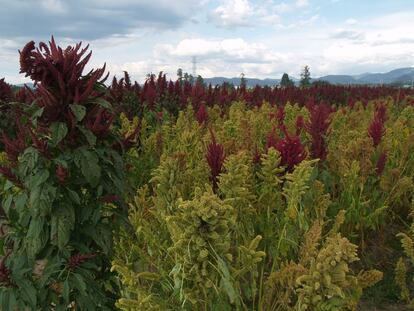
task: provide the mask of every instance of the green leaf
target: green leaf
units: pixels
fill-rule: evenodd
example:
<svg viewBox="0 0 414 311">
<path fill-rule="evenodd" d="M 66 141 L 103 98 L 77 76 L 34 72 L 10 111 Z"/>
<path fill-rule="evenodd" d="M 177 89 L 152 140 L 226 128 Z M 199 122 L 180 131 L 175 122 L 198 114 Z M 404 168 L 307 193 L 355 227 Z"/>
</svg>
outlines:
<svg viewBox="0 0 414 311">
<path fill-rule="evenodd" d="M 72 202 L 76 203 L 74 204 L 80 205 L 81 202 L 80 199 L 79 195 L 74 191 L 70 189 L 68 189 L 68 195 Z"/>
<path fill-rule="evenodd" d="M 29 201 L 30 211 L 33 216 L 45 216 L 51 211 L 52 204 L 56 197 L 56 188 L 46 184 L 41 187 L 34 188 L 30 194 Z"/>
<path fill-rule="evenodd" d="M 86 138 L 89 144 L 89 145 L 94 146 L 96 143 L 96 136 L 89 130 L 82 126 L 78 126 L 79 129 Z"/>
<path fill-rule="evenodd" d="M 50 231 L 51 239 L 51 243 L 57 246 L 60 250 L 64 249 L 69 241 L 71 233 L 74 227 L 75 223 L 75 214 L 74 210 L 72 206 L 68 204 L 60 204 L 56 209 L 53 214 L 51 220 L 51 233 Z"/>
<path fill-rule="evenodd" d="M 11 181 L 7 180 L 6 181 L 4 187 L 4 191 L 6 191 L 14 187 L 14 185 Z"/>
<path fill-rule="evenodd" d="M 23 192 L 17 195 L 14 200 L 15 206 L 16 209 L 19 210 L 23 209 L 28 199 L 27 193 Z"/>
<path fill-rule="evenodd" d="M 73 285 L 81 294 L 81 295 L 85 296 L 87 295 L 86 290 L 87 287 L 85 282 L 81 275 L 80 275 L 76 273 L 74 274 L 73 275 L 72 282 L 74 283 Z"/>
<path fill-rule="evenodd" d="M 99 165 L 98 164 L 99 160 L 96 154 L 93 152 L 82 149 L 81 152 L 82 152 L 81 163 L 81 169 L 82 173 L 86 180 L 92 187 L 96 187 L 98 186 L 101 175 L 101 169 Z"/>
<path fill-rule="evenodd" d="M 29 178 L 26 184 L 29 189 L 32 189 L 38 187 L 44 183 L 46 182 L 50 175 L 48 170 L 44 169 L 39 171 L 36 174 Z"/>
<path fill-rule="evenodd" d="M 51 144 L 55 146 L 67 135 L 68 131 L 67 125 L 65 123 L 61 122 L 53 122 L 51 126 Z"/>
<path fill-rule="evenodd" d="M 1 309 L 2 310 L 11 310 L 9 304 L 10 306 L 9 300 L 10 302 L 10 290 L 8 289 L 2 289 L 0 293 Z"/>
<path fill-rule="evenodd" d="M 13 201 L 13 195 L 9 195 L 3 202 L 2 207 L 8 215 L 8 211 L 9 211 Z"/>
<path fill-rule="evenodd" d="M 78 122 L 82 121 L 86 114 L 86 107 L 81 105 L 76 104 L 72 104 L 71 106 L 70 104 L 70 108 Z"/>
<path fill-rule="evenodd" d="M 27 234 L 25 240 L 26 247 L 28 255 L 29 258 L 34 259 L 36 255 L 40 252 L 44 245 L 44 239 L 42 236 L 42 232 L 44 227 L 45 219 L 40 217 L 36 217 L 38 218 L 32 218 L 31 222 L 30 222 Z"/>
<path fill-rule="evenodd" d="M 218 262 L 218 267 L 222 275 L 221 283 L 230 300 L 230 303 L 234 304 L 237 300 L 238 297 L 235 289 L 231 281 L 231 276 L 228 268 L 224 260 L 219 257 L 217 258 Z"/>
<path fill-rule="evenodd" d="M 21 296 L 32 308 L 34 311 L 36 308 L 37 301 L 36 290 L 35 288 L 30 282 L 26 281 L 22 281 L 17 284 L 21 292 Z"/>
<path fill-rule="evenodd" d="M 64 300 L 66 304 L 69 304 L 70 292 L 70 288 L 69 281 L 70 280 L 66 279 L 63 285 L 63 289 L 62 294 Z"/>
<path fill-rule="evenodd" d="M 96 101 L 96 103 L 100 105 L 102 107 L 107 109 L 111 111 L 113 108 L 110 102 L 109 102 L 102 98 L 98 98 Z"/>
</svg>

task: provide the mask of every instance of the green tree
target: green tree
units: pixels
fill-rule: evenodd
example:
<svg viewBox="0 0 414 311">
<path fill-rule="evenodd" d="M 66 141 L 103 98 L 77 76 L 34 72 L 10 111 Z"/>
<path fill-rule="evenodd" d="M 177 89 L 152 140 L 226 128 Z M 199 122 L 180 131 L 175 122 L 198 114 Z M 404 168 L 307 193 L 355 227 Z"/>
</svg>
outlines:
<svg viewBox="0 0 414 311">
<path fill-rule="evenodd" d="M 280 86 L 285 87 L 294 86 L 294 82 L 290 79 L 287 73 L 284 73 L 281 80 L 280 85 Z"/>
<path fill-rule="evenodd" d="M 310 69 L 309 66 L 306 65 L 303 69 L 301 75 L 300 86 L 305 87 L 307 87 L 311 85 Z"/>
<path fill-rule="evenodd" d="M 245 78 L 245 74 L 243 73 L 241 73 L 240 78 L 241 76 L 240 83 L 240 87 L 244 87 L 244 89 L 247 85 L 247 79 Z"/>
<path fill-rule="evenodd" d="M 204 80 L 201 75 L 198 75 L 196 80 L 196 84 L 199 85 L 204 86 Z"/>
<path fill-rule="evenodd" d="M 177 73 L 178 80 L 181 82 L 183 78 L 183 70 L 180 68 L 178 68 Z"/>
</svg>

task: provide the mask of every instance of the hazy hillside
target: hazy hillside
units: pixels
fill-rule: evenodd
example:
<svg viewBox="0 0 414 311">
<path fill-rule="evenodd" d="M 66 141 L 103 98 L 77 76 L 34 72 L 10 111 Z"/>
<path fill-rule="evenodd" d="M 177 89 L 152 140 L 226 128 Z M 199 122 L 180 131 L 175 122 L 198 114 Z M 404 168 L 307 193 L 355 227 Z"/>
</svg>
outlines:
<svg viewBox="0 0 414 311">
<path fill-rule="evenodd" d="M 328 75 L 311 79 L 314 81 L 326 81 L 333 84 L 405 84 L 410 85 L 414 79 L 414 67 L 410 67 L 406 68 L 399 68 L 386 73 L 367 73 L 356 75 Z M 246 77 L 247 82 L 247 86 L 252 87 L 256 85 L 264 86 L 267 85 L 272 86 L 280 84 L 280 79 L 259 79 Z M 214 78 L 205 78 L 204 80 L 207 84 L 220 85 L 225 82 L 230 83 L 236 86 L 240 85 L 240 78 L 212 77 Z M 289 77 L 298 84 L 299 79 L 294 77 Z"/>
</svg>

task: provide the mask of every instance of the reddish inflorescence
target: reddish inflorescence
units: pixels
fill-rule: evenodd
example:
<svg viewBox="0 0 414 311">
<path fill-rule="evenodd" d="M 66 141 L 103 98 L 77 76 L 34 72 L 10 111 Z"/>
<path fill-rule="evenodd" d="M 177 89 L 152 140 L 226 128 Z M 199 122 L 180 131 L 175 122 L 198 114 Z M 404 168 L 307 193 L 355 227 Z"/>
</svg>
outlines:
<svg viewBox="0 0 414 311">
<path fill-rule="evenodd" d="M 12 171 L 10 167 L 4 166 L 0 166 L 0 174 L 2 175 L 8 180 L 17 186 L 21 187 L 22 189 L 22 185 L 18 178 Z"/>
<path fill-rule="evenodd" d="M 274 126 L 271 132 L 267 135 L 266 140 L 266 153 L 269 148 L 273 148 L 277 150 L 280 154 L 281 158 L 281 165 L 286 167 L 287 171 L 292 171 L 295 165 L 296 165 L 303 161 L 306 157 L 306 153 L 305 149 L 300 140 L 298 134 L 294 135 L 289 134 L 287 130 L 285 125 L 283 123 L 277 125 L 283 133 L 285 138 L 279 138 L 276 132 L 276 128 Z"/>
<path fill-rule="evenodd" d="M 201 104 L 198 109 L 196 113 L 196 118 L 199 124 L 205 124 L 207 122 L 208 118 L 208 114 L 206 108 L 207 107 L 203 104 Z"/>
<path fill-rule="evenodd" d="M 81 43 L 77 44 L 73 47 L 69 46 L 64 50 L 56 45 L 53 36 L 48 46 L 45 42 L 39 43 L 39 47 L 35 48 L 35 43 L 32 41 L 27 44 L 20 53 L 20 72 L 31 78 L 37 86 L 35 91 L 29 90 L 30 95 L 32 100 L 36 99 L 38 105 L 44 109 L 41 121 L 47 125 L 53 122 L 66 122 L 70 130 L 74 125 L 75 117 L 70 109 L 70 104 L 82 104 L 91 97 L 96 98 L 104 96 L 104 91 L 100 91 L 95 87 L 97 83 L 102 83 L 107 79 L 103 75 L 105 71 L 105 66 L 100 69 L 90 71 L 87 75 L 83 76 L 83 71 L 91 56 L 91 51 L 87 55 L 88 45 L 81 50 Z M 92 111 L 92 115 L 88 115 L 88 119 L 101 118 L 96 111 Z"/>
<path fill-rule="evenodd" d="M 210 168 L 210 179 L 212 183 L 214 189 L 218 188 L 217 187 L 218 177 L 222 170 L 223 164 L 225 159 L 224 146 L 216 142 L 216 139 L 214 134 L 212 130 L 210 130 L 212 140 L 208 146 L 206 158 L 207 158 L 207 162 Z"/>
<path fill-rule="evenodd" d="M 58 180 L 61 185 L 65 184 L 66 179 L 68 176 L 68 172 L 66 168 L 61 165 L 57 165 L 56 172 L 56 176 Z"/>
<path fill-rule="evenodd" d="M 387 153 L 382 151 L 377 161 L 376 166 L 376 174 L 379 176 L 381 176 L 385 168 L 385 167 L 387 160 Z"/>
<path fill-rule="evenodd" d="M 374 115 L 374 117 L 370 124 L 368 128 L 368 134 L 371 138 L 373 142 L 374 147 L 378 146 L 381 142 L 382 138 L 385 134 L 385 129 L 384 125 L 386 116 L 386 109 L 384 106 L 380 106 L 377 110 Z"/>
<path fill-rule="evenodd" d="M 73 271 L 83 263 L 88 260 L 93 258 L 96 257 L 97 254 L 83 254 L 77 253 L 79 254 L 72 255 L 69 259 L 67 265 L 68 269 Z"/>
<path fill-rule="evenodd" d="M 10 256 L 11 252 L 9 251 L 0 261 L 0 286 L 3 286 L 7 287 L 11 285 L 11 273 L 9 269 L 7 268 L 5 260 Z"/>
<path fill-rule="evenodd" d="M 326 147 L 325 136 L 329 127 L 330 123 L 329 116 L 334 111 L 327 105 L 323 103 L 319 105 L 313 104 L 308 107 L 310 113 L 310 117 L 309 122 L 305 125 L 306 131 L 310 134 L 311 138 L 311 146 L 310 150 L 312 158 L 317 158 L 323 160 L 326 158 L 327 152 Z"/>
<path fill-rule="evenodd" d="M 4 78 L 3 78 L 1 79 L 0 80 L 0 102 L 7 102 L 12 101 L 14 97 L 13 92 L 11 86 L 7 83 L 6 83 Z"/>
<path fill-rule="evenodd" d="M 285 137 L 277 142 L 276 146 L 276 150 L 280 152 L 281 158 L 281 165 L 286 167 L 287 171 L 292 171 L 295 165 L 296 165 L 303 161 L 306 157 L 306 152 L 301 142 L 299 137 L 295 135 L 290 135 L 287 131 L 285 127 L 282 127 L 283 131 L 285 135 Z"/>
</svg>

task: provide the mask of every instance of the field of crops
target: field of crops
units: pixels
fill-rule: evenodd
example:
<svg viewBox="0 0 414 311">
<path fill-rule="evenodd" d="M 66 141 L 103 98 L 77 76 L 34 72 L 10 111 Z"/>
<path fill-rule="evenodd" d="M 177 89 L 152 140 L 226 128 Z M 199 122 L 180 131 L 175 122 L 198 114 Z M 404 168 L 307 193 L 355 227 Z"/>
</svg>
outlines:
<svg viewBox="0 0 414 311">
<path fill-rule="evenodd" d="M 182 80 L 168 81 L 164 75 L 152 76 L 142 85 L 130 82 L 129 74 L 107 83 L 105 67 L 83 73 L 91 54 L 79 45 L 62 49 L 52 40 L 49 44 L 29 42 L 20 52 L 20 71 L 36 83 L 36 88 L 16 90 L 0 79 L 0 189 L 1 193 L 0 224 L 0 310 L 201 310 L 225 311 L 230 310 L 363 310 L 359 304 L 378 306 L 396 304 L 414 308 L 414 181 L 414 90 L 385 87 L 316 85 L 305 88 L 207 86 Z"/>
</svg>

